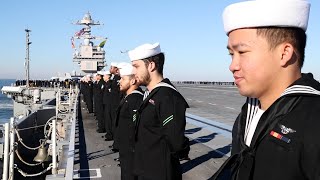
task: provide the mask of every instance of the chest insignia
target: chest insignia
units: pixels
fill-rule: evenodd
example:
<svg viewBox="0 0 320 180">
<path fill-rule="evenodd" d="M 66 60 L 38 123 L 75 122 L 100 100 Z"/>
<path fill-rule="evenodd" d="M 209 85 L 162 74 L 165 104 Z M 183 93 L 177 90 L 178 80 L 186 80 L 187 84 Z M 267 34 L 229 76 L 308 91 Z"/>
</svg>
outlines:
<svg viewBox="0 0 320 180">
<path fill-rule="evenodd" d="M 285 134 L 292 133 L 296 132 L 297 131 L 290 128 L 285 127 L 285 126 L 280 124 L 279 126 L 281 129 L 281 133 Z"/>
<path fill-rule="evenodd" d="M 289 144 L 291 141 L 292 140 L 288 138 L 284 136 L 283 136 L 280 134 L 274 131 L 271 131 L 270 134 L 272 136 Z"/>
<path fill-rule="evenodd" d="M 154 106 L 155 104 L 154 100 L 150 99 L 149 98 L 149 103 L 153 104 Z"/>
</svg>

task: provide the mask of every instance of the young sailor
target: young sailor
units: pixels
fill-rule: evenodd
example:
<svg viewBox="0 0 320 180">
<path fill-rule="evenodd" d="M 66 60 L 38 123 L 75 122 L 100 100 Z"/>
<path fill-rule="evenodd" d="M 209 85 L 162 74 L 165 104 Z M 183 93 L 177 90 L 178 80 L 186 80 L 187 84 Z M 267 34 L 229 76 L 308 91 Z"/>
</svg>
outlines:
<svg viewBox="0 0 320 180">
<path fill-rule="evenodd" d="M 177 180 L 182 179 L 182 173 L 180 168 L 179 153 L 184 147 L 185 143 L 185 139 L 184 135 L 186 122 L 185 112 L 188 105 L 183 97 L 172 84 L 168 79 L 163 79 L 163 68 L 165 57 L 161 51 L 159 43 L 153 44 L 144 44 L 128 52 L 130 58 L 135 69 L 137 78 L 141 83 L 147 87 L 143 102 L 138 111 L 137 121 L 135 134 L 134 165 L 134 172 L 138 180 L 145 180 L 149 179 L 156 180 Z"/>
<path fill-rule="evenodd" d="M 104 136 L 102 136 L 106 141 L 110 141 L 113 140 L 112 129 L 111 123 L 112 125 L 111 116 L 111 100 L 110 96 L 111 92 L 111 85 L 112 81 L 110 80 L 111 76 L 111 75 L 110 71 L 106 70 L 104 75 L 103 77 L 105 84 L 104 82 L 103 89 L 103 105 L 104 115 L 104 119 L 103 123 L 105 127 L 106 133 Z"/>
<path fill-rule="evenodd" d="M 93 113 L 93 85 L 91 80 L 91 76 L 92 75 L 88 74 L 85 76 L 84 91 L 84 95 L 86 100 L 87 108 L 89 113 Z"/>
<path fill-rule="evenodd" d="M 104 111 L 105 123 L 106 135 L 104 136 L 106 141 L 110 141 L 114 139 L 114 131 L 115 113 L 116 109 L 118 106 L 120 101 L 119 92 L 119 85 L 118 85 L 120 77 L 119 78 L 117 64 L 116 62 L 111 62 L 110 65 L 110 69 L 109 71 L 111 75 L 105 89 L 104 90 L 103 105 L 104 103 Z"/>
<path fill-rule="evenodd" d="M 304 59 L 306 40 L 306 34 L 310 5 L 307 0 L 257 0 L 241 2 L 231 5 L 226 8 L 223 15 L 224 26 L 228 37 L 228 49 L 232 59 L 230 70 L 233 74 L 236 84 L 241 95 L 248 97 L 247 101 L 233 126 L 232 155 L 224 164 L 212 179 L 263 180 L 279 179 L 284 180 L 313 180 L 320 179 L 320 141 L 315 138 L 320 136 L 320 84 L 313 78 L 312 74 L 301 74 Z"/>
<path fill-rule="evenodd" d="M 99 133 L 103 133 L 105 132 L 104 119 L 103 102 L 103 87 L 105 83 L 103 79 L 104 73 L 103 71 L 98 71 L 96 76 L 96 80 L 94 88 L 95 88 L 94 93 L 95 91 L 95 96 L 94 94 L 95 100 L 94 98 L 95 111 L 97 118 L 97 132 Z"/>
<path fill-rule="evenodd" d="M 112 123 L 112 131 L 114 142 L 112 146 L 110 146 L 111 150 L 116 152 L 119 150 L 117 138 L 117 130 L 115 125 L 116 119 L 116 111 L 122 98 L 122 94 L 120 92 L 119 83 L 120 79 L 119 72 L 118 66 L 117 68 L 118 63 L 114 63 L 110 68 L 110 72 L 113 76 L 112 75 L 111 88 L 111 95 L 110 93 L 111 107 L 110 112 Z"/>
<path fill-rule="evenodd" d="M 133 73 L 133 68 L 131 64 L 127 63 L 119 67 L 121 79 L 120 80 L 120 90 L 125 96 L 120 102 L 116 112 L 116 126 L 118 130 L 119 149 L 119 153 L 121 165 L 121 180 L 135 180 L 132 172 L 133 166 L 133 151 L 135 123 L 136 117 L 136 112 L 142 102 L 143 98 L 143 94 L 138 82 Z"/>
</svg>

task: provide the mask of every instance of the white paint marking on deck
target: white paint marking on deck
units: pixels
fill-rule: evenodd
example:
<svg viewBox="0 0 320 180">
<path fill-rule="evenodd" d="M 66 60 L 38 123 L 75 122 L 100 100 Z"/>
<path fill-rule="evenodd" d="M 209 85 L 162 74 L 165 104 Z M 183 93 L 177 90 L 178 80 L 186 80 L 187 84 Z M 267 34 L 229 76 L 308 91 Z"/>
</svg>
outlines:
<svg viewBox="0 0 320 180">
<path fill-rule="evenodd" d="M 205 88 L 193 87 L 180 87 L 178 88 L 189 89 L 201 90 L 212 91 L 217 91 L 222 92 L 220 91 L 225 92 L 238 92 L 236 90 L 226 89 L 214 89 L 210 88 L 209 90 L 209 88 Z"/>
<path fill-rule="evenodd" d="M 74 170 L 74 174 L 73 179 L 86 179 L 91 178 L 89 179 L 98 178 L 102 178 L 101 169 L 99 168 L 95 169 L 84 169 Z M 96 171 L 96 176 L 84 177 L 79 177 L 80 171 Z"/>
<path fill-rule="evenodd" d="M 217 105 L 212 103 L 207 103 L 210 105 L 215 105 L 213 106 Z"/>
<path fill-rule="evenodd" d="M 196 100 L 197 102 L 202 103 L 203 101 Z"/>
<path fill-rule="evenodd" d="M 230 107 L 226 107 L 224 108 L 235 110 L 234 108 Z"/>
</svg>

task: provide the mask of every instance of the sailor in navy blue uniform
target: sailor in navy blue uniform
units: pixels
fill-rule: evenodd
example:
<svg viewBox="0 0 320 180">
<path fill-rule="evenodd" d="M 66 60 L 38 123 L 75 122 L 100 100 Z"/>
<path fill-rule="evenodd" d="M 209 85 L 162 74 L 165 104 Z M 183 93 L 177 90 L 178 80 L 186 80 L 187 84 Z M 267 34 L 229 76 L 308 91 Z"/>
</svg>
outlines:
<svg viewBox="0 0 320 180">
<path fill-rule="evenodd" d="M 133 165 L 133 153 L 134 135 L 136 116 L 136 112 L 142 102 L 143 98 L 143 94 L 138 82 L 133 73 L 133 66 L 128 63 L 119 66 L 121 79 L 120 80 L 120 91 L 126 96 L 121 100 L 116 112 L 116 126 L 118 130 L 119 150 L 120 159 L 121 167 L 121 180 L 134 180 L 133 171 L 132 173 Z"/>
<path fill-rule="evenodd" d="M 311 73 L 305 74 L 301 72 L 304 60 L 306 41 L 306 31 L 308 23 L 310 4 L 307 0 L 255 0 L 253 1 L 246 1 L 230 5 L 224 11 L 223 18 L 225 30 L 228 37 L 228 49 L 232 59 L 229 68 L 233 75 L 240 94 L 247 97 L 247 101 L 243 106 L 241 112 L 235 122 L 232 133 L 232 149 L 231 156 L 211 179 L 254 180 L 320 180 L 320 142 L 317 138 L 320 134 L 320 83 L 316 81 Z"/>
<path fill-rule="evenodd" d="M 89 113 L 93 113 L 93 99 L 92 101 L 93 95 L 93 90 L 92 86 L 91 75 L 89 74 L 88 73 L 85 77 L 84 86 L 83 90 L 85 98 L 84 97 L 87 107 Z"/>
<path fill-rule="evenodd" d="M 105 132 L 104 119 L 103 102 L 103 87 L 105 83 L 103 79 L 104 72 L 102 71 L 98 71 L 96 76 L 95 89 L 95 97 L 94 101 L 95 107 L 95 111 L 97 119 L 97 132 L 99 133 L 103 133 Z"/>
<path fill-rule="evenodd" d="M 188 105 L 183 96 L 177 90 L 168 79 L 163 79 L 163 68 L 165 57 L 161 51 L 159 43 L 153 44 L 145 44 L 138 47 L 128 53 L 136 72 L 136 77 L 142 85 L 147 86 L 143 102 L 137 112 L 137 118 L 135 134 L 134 163 L 134 173 L 138 180 L 177 180 L 182 179 L 182 173 L 179 160 L 179 152 L 184 149 L 185 139 L 184 135 L 186 122 L 185 112 Z"/>
<path fill-rule="evenodd" d="M 112 128 L 113 138 L 114 142 L 111 148 L 113 151 L 117 151 L 119 150 L 117 138 L 117 129 L 115 124 L 116 120 L 116 111 L 122 98 L 122 93 L 120 93 L 119 80 L 120 82 L 119 70 L 117 66 L 119 64 L 117 63 L 113 65 L 112 64 L 110 68 L 110 72 L 113 76 L 112 75 L 111 88 L 111 95 L 110 93 L 111 103 L 110 112 L 112 124 Z"/>
<path fill-rule="evenodd" d="M 96 117 L 95 119 L 97 120 L 97 107 L 96 107 L 98 103 L 96 103 L 97 99 L 98 95 L 97 97 L 99 89 L 98 84 L 99 81 L 96 79 L 100 79 L 102 77 L 96 77 L 99 75 L 96 73 L 94 73 L 92 79 L 92 83 L 93 87 L 92 85 L 93 93 L 93 101 L 94 109 L 93 107 L 94 111 L 94 116 Z"/>
<path fill-rule="evenodd" d="M 104 115 L 104 119 L 103 123 L 105 127 L 106 133 L 103 137 L 107 141 L 113 140 L 112 131 L 112 127 L 111 122 L 112 124 L 111 115 L 111 100 L 110 96 L 111 92 L 111 83 L 112 81 L 110 79 L 111 75 L 110 71 L 105 71 L 104 77 L 103 77 L 105 84 L 104 82 L 103 89 L 103 105 Z"/>
</svg>

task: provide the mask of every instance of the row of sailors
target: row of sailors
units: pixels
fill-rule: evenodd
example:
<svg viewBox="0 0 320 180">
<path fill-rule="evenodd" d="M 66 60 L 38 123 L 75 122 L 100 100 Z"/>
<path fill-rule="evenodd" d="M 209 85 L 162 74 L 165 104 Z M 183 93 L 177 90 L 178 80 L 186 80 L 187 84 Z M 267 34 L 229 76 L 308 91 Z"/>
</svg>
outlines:
<svg viewBox="0 0 320 180">
<path fill-rule="evenodd" d="M 69 88 L 70 86 L 74 87 L 78 85 L 78 80 L 76 79 L 67 79 L 63 81 L 60 81 L 56 79 L 52 79 L 54 80 L 29 80 L 29 87 L 49 87 L 53 88 L 56 87 L 60 87 Z M 26 80 L 16 80 L 15 82 L 15 86 L 25 86 L 27 84 Z"/>
<path fill-rule="evenodd" d="M 228 43 L 227 47 L 232 60 L 229 68 L 233 75 L 240 94 L 248 98 L 236 120 L 232 132 L 232 144 L 231 155 L 210 180 L 269 180 L 273 179 L 290 180 L 320 180 L 320 142 L 317 138 L 320 134 L 319 128 L 320 92 L 320 83 L 314 79 L 311 73 L 305 74 L 300 72 L 304 62 L 306 39 L 306 32 L 309 18 L 310 4 L 307 0 L 254 0 L 235 3 L 226 7 L 223 14 L 223 21 L 225 32 L 228 36 Z M 122 76 L 120 82 L 120 89 L 127 82 L 129 89 L 122 89 L 125 95 L 116 111 L 116 124 L 120 132 L 119 145 L 122 176 L 122 179 L 155 180 L 182 179 L 179 161 L 180 152 L 184 149 L 185 111 L 188 105 L 184 99 L 168 79 L 164 79 L 162 74 L 164 59 L 164 55 L 160 50 L 159 44 L 146 44 L 136 48 L 128 53 L 135 71 L 132 75 L 127 77 L 128 82 Z M 133 93 L 137 88 L 136 83 L 147 86 L 143 100 L 139 99 L 138 93 Z M 127 129 L 128 136 L 121 136 L 123 128 Z M 137 94 L 136 102 L 132 100 L 133 94 Z M 122 123 L 131 123 L 132 126 L 122 126 Z M 143 102 L 139 105 L 135 105 L 138 100 Z M 123 148 L 121 143 L 127 143 Z M 122 163 L 126 164 L 123 168 Z"/>
<path fill-rule="evenodd" d="M 163 67 L 165 56 L 161 51 L 159 43 L 154 44 L 144 44 L 128 52 L 132 63 L 112 63 L 109 71 L 100 71 L 91 79 L 90 74 L 81 79 L 81 84 L 80 88 L 87 106 L 89 113 L 95 113 L 97 120 L 97 133 L 106 133 L 104 137 L 106 141 L 113 140 L 112 151 L 119 151 L 119 158 L 121 165 L 121 180 L 171 179 L 177 180 L 182 179 L 182 172 L 179 159 L 187 158 L 190 149 L 189 145 L 189 141 L 184 135 L 186 122 L 185 111 L 189 106 L 183 97 L 172 84 L 169 79 L 163 77 Z M 141 87 L 146 87 L 144 93 Z"/>
</svg>

